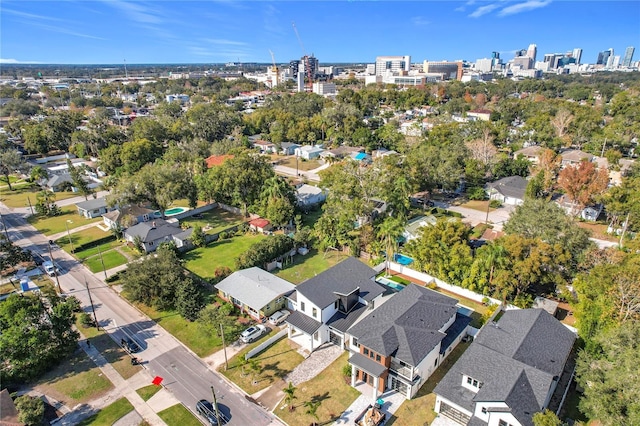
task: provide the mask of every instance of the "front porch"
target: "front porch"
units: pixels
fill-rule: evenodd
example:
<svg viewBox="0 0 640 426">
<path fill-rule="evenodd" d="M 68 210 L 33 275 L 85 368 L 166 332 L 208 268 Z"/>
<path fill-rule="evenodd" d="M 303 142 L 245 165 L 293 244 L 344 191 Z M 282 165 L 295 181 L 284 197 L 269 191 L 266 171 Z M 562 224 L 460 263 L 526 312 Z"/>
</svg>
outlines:
<svg viewBox="0 0 640 426">
<path fill-rule="evenodd" d="M 324 343 L 321 339 L 319 331 L 323 324 L 295 310 L 286 320 L 288 327 L 288 338 L 309 352 L 313 352 L 318 347 Z"/>
</svg>

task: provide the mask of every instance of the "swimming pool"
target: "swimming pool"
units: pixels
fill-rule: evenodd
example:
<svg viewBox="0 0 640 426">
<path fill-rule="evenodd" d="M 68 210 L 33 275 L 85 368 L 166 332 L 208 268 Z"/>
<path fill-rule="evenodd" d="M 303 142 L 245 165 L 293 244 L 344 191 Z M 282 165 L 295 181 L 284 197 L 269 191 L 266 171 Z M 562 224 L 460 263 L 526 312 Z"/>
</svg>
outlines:
<svg viewBox="0 0 640 426">
<path fill-rule="evenodd" d="M 467 316 L 471 316 L 471 315 L 474 311 L 474 310 L 465 306 L 458 305 L 457 308 L 457 312 L 463 315 Z"/>
<path fill-rule="evenodd" d="M 410 264 L 415 260 L 407 256 L 397 253 L 394 256 L 394 261 L 402 265 L 406 265 L 405 266 Z"/>
<path fill-rule="evenodd" d="M 189 208 L 181 207 L 175 207 L 164 211 L 165 216 L 172 216 L 185 212 L 189 210 Z"/>
<path fill-rule="evenodd" d="M 379 277 L 375 280 L 380 284 L 382 284 L 387 286 L 395 290 L 400 291 L 404 289 L 405 287 L 404 285 L 397 283 L 384 277 Z"/>
</svg>

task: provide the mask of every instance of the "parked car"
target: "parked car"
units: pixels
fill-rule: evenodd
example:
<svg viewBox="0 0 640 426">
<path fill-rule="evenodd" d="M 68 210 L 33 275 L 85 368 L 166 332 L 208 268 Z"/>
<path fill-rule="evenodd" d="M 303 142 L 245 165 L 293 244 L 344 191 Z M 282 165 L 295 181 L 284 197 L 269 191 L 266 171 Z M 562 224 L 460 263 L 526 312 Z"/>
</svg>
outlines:
<svg viewBox="0 0 640 426">
<path fill-rule="evenodd" d="M 286 310 L 280 310 L 271 315 L 268 320 L 270 324 L 274 325 L 278 325 L 285 321 L 288 316 L 290 315 L 290 312 Z"/>
<path fill-rule="evenodd" d="M 214 410 L 213 404 L 209 401 L 204 399 L 198 401 L 196 405 L 196 409 L 199 414 L 205 418 L 210 425 L 218 425 L 216 414 Z"/>
<path fill-rule="evenodd" d="M 130 338 L 126 337 L 128 338 L 121 339 L 121 343 L 124 348 L 129 352 L 132 353 L 136 353 L 140 351 L 141 349 L 139 345 Z"/>
<path fill-rule="evenodd" d="M 49 261 L 44 261 L 46 262 L 43 262 L 42 266 L 44 270 L 50 277 L 54 277 L 56 274 L 56 272 L 59 273 L 59 269 L 58 268 L 54 266 L 53 262 Z"/>
<path fill-rule="evenodd" d="M 240 340 L 244 343 L 250 343 L 256 340 L 266 333 L 267 330 L 265 326 L 260 324 L 252 326 L 247 329 L 241 333 Z"/>
</svg>

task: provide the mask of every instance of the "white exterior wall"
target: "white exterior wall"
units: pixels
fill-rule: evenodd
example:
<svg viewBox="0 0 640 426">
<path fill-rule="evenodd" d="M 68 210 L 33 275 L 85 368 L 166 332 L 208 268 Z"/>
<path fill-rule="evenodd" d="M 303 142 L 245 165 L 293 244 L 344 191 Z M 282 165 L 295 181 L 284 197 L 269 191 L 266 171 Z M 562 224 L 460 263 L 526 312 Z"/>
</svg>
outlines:
<svg viewBox="0 0 640 426">
<path fill-rule="evenodd" d="M 439 364 L 439 354 L 441 343 L 438 343 L 436 346 L 416 367 L 421 378 L 419 382 L 412 387 L 411 393 L 411 397 L 413 397 L 424 383 L 436 369 Z M 435 365 L 437 360 L 438 361 L 438 365 Z"/>
<path fill-rule="evenodd" d="M 491 413 L 483 413 L 482 410 L 484 408 L 507 408 L 507 404 L 503 402 L 476 402 L 474 414 L 477 417 L 488 423 L 491 417 Z"/>
<path fill-rule="evenodd" d="M 499 413 L 489 413 L 489 417 L 488 426 L 499 426 L 499 421 L 502 420 L 506 421 L 509 424 L 515 426 L 523 426 L 512 414 L 508 413 L 501 412 Z"/>
</svg>

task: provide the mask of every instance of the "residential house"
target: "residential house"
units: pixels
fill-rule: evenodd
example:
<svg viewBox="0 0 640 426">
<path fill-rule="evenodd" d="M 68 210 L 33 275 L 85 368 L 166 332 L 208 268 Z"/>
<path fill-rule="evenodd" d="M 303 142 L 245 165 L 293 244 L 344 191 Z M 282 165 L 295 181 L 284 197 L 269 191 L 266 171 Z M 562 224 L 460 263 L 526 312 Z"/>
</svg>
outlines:
<svg viewBox="0 0 640 426">
<path fill-rule="evenodd" d="M 338 147 L 330 150 L 326 150 L 320 154 L 320 157 L 325 160 L 328 160 L 329 158 L 338 160 L 342 159 L 346 157 L 350 157 L 354 154 L 363 153 L 365 148 L 359 147 L 353 147 L 345 145 L 342 145 Z"/>
<path fill-rule="evenodd" d="M 270 221 L 266 219 L 258 217 L 258 218 L 252 220 L 248 222 L 249 226 L 249 229 L 256 232 L 264 233 L 268 232 L 273 228 Z"/>
<path fill-rule="evenodd" d="M 266 141 L 262 140 L 258 140 L 253 143 L 253 147 L 259 150 L 261 154 L 269 154 L 276 153 L 279 151 L 278 150 L 277 146 L 273 143 Z"/>
<path fill-rule="evenodd" d="M 518 158 L 522 156 L 533 164 L 538 164 L 540 161 L 540 157 L 545 148 L 536 145 L 532 145 L 519 150 L 514 152 L 514 158 Z"/>
<path fill-rule="evenodd" d="M 421 286 L 410 284 L 364 318 L 346 331 L 350 353 L 349 363 L 352 368 L 352 387 L 361 381 L 373 387 L 372 400 L 376 400 L 379 394 L 391 389 L 398 391 L 408 399 L 412 398 L 437 367 L 456 346 L 466 334 L 472 318 L 458 313 L 457 300 Z"/>
<path fill-rule="evenodd" d="M 381 148 L 372 151 L 372 155 L 373 159 L 375 159 L 384 157 L 392 155 L 396 155 L 399 153 L 398 152 L 394 150 L 390 150 L 381 147 Z"/>
<path fill-rule="evenodd" d="M 504 204 L 511 205 L 519 205 L 523 204 L 528 181 L 520 176 L 509 176 L 511 177 L 506 177 L 494 182 L 488 183 L 485 190 L 491 200 L 498 200 Z"/>
<path fill-rule="evenodd" d="M 230 302 L 257 320 L 260 320 L 287 306 L 286 296 L 295 290 L 295 286 L 287 281 L 257 267 L 253 267 L 234 272 L 215 286 L 220 297 Z"/>
<path fill-rule="evenodd" d="M 620 159 L 617 165 L 613 166 L 609 164 L 608 160 L 604 157 L 595 157 L 594 161 L 599 168 L 608 170 L 609 177 L 609 186 L 617 186 L 622 183 L 622 179 L 634 164 L 634 160 L 626 159 Z"/>
<path fill-rule="evenodd" d="M 408 222 L 405 227 L 402 235 L 405 241 L 406 242 L 418 238 L 420 235 L 420 229 L 423 227 L 433 225 L 435 224 L 437 220 L 435 216 L 431 215 L 427 215 L 425 216 L 420 216 L 413 219 Z"/>
<path fill-rule="evenodd" d="M 164 220 L 159 218 L 149 222 L 142 222 L 128 228 L 123 233 L 125 240 L 134 244 L 138 239 L 146 253 L 155 251 L 162 242 L 175 242 L 174 237 L 184 232 L 178 225 L 177 219 Z"/>
<path fill-rule="evenodd" d="M 574 166 L 578 165 L 581 161 L 587 161 L 591 162 L 595 159 L 594 155 L 584 152 L 580 150 L 569 149 L 564 151 L 560 153 L 561 159 L 562 157 L 561 164 L 562 168 L 569 166 Z"/>
<path fill-rule="evenodd" d="M 297 148 L 301 147 L 301 145 L 295 143 L 289 142 L 282 142 L 281 144 L 281 148 L 280 153 L 283 155 L 294 155 Z"/>
<path fill-rule="evenodd" d="M 487 324 L 480 331 L 470 346 L 433 390 L 436 395 L 435 411 L 461 425 L 533 426 L 532 415 L 547 408 L 556 389 L 562 396 L 563 388 L 557 389 L 558 383 L 570 382 L 562 376 L 572 373 L 564 369 L 577 336 L 544 309 L 515 309 L 506 311 L 498 321 Z"/>
<path fill-rule="evenodd" d="M 111 211 L 115 210 L 115 207 L 108 207 L 105 197 L 100 197 L 102 198 L 92 199 L 77 203 L 76 206 L 78 210 L 78 214 L 88 219 L 98 217 L 102 215 Z"/>
<path fill-rule="evenodd" d="M 159 217 L 156 211 L 143 206 L 131 205 L 132 206 L 121 207 L 115 210 L 109 212 L 102 215 L 104 224 L 110 229 L 125 228 L 135 225 L 141 222 L 146 222 Z"/>
<path fill-rule="evenodd" d="M 486 109 L 477 109 L 466 112 L 467 116 L 476 118 L 483 121 L 489 121 L 490 119 L 491 111 Z"/>
<path fill-rule="evenodd" d="M 55 175 L 48 179 L 45 185 L 47 189 L 53 192 L 58 192 L 63 191 L 67 188 L 71 187 L 73 180 L 70 174 L 66 173 Z"/>
<path fill-rule="evenodd" d="M 0 426 L 23 426 L 26 424 L 19 420 L 19 413 L 9 392 L 5 387 L 0 393 Z"/>
<path fill-rule="evenodd" d="M 205 162 L 208 169 L 222 165 L 225 161 L 234 157 L 233 155 L 211 155 L 205 159 Z"/>
<path fill-rule="evenodd" d="M 375 282 L 376 271 L 355 258 L 349 257 L 338 264 L 316 276 L 305 281 L 297 286 L 294 292 L 288 296 L 290 309 L 294 311 L 286 320 L 288 327 L 288 337 L 305 349 L 311 351 L 328 341 L 344 348 L 345 340 L 345 332 L 369 310 L 384 302 L 385 288 Z"/>
<path fill-rule="evenodd" d="M 296 156 L 308 160 L 314 159 L 319 157 L 324 150 L 316 146 L 308 145 L 304 145 L 295 149 L 294 152 Z"/>
<path fill-rule="evenodd" d="M 304 184 L 296 189 L 296 193 L 297 205 L 300 207 L 308 207 L 319 204 L 325 201 L 327 195 L 325 190 L 318 187 L 306 184 Z"/>
</svg>

